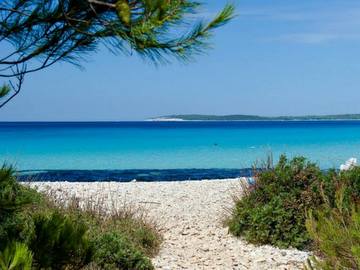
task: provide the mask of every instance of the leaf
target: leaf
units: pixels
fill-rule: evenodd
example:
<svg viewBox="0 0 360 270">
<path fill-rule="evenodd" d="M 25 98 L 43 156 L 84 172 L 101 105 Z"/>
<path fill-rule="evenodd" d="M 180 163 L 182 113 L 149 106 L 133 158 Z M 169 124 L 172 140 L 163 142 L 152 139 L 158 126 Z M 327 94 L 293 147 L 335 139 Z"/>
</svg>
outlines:
<svg viewBox="0 0 360 270">
<path fill-rule="evenodd" d="M 9 85 L 5 84 L 4 85 L 0 87 L 0 98 L 2 98 L 6 96 L 10 91 L 11 89 Z"/>
<path fill-rule="evenodd" d="M 119 0 L 118 2 L 117 0 L 116 7 L 117 13 L 119 18 L 124 24 L 129 25 L 130 23 L 131 12 L 130 7 L 127 1 L 125 0 Z"/>
<path fill-rule="evenodd" d="M 32 260 L 33 257 L 31 252 L 25 244 L 16 242 L 17 243 L 10 243 L 5 249 L 2 253 L 0 251 L 0 269 L 3 270 L 31 270 Z"/>
</svg>

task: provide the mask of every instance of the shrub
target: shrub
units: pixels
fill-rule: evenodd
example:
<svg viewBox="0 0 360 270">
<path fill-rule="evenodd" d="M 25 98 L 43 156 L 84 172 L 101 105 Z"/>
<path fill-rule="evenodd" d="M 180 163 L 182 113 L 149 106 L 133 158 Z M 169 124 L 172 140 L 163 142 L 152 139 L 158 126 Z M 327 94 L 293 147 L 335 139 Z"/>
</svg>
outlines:
<svg viewBox="0 0 360 270">
<path fill-rule="evenodd" d="M 355 168 L 347 172 L 341 172 L 335 182 L 335 188 L 334 192 L 329 194 L 323 193 L 325 203 L 318 209 L 308 211 L 306 223 L 306 227 L 317 248 L 320 253 L 320 260 L 313 257 L 306 267 L 309 269 L 322 269 L 326 270 L 337 269 L 360 269 L 360 217 L 359 188 L 358 184 L 360 172 L 359 168 Z"/>
<path fill-rule="evenodd" d="M 351 204 L 360 204 L 360 167 L 355 167 L 352 169 L 347 171 L 343 171 L 337 174 L 337 177 L 331 177 L 333 178 L 332 182 L 334 186 L 330 193 L 323 194 L 327 197 L 327 200 L 331 199 L 332 206 L 336 207 L 340 206 L 336 202 L 334 195 L 340 192 L 343 192 L 342 199 L 342 207 L 349 209 Z"/>
<path fill-rule="evenodd" d="M 34 206 L 42 203 L 42 196 L 34 190 L 27 187 L 23 186 L 18 183 L 14 174 L 14 170 L 10 167 L 4 166 L 0 168 L 0 243 L 6 243 L 2 246 L 0 246 L 0 250 L 8 243 L 15 241 L 18 241 L 27 243 L 33 232 L 33 223 L 31 215 Z"/>
<path fill-rule="evenodd" d="M 144 270 L 153 269 L 151 262 L 147 257 L 157 254 L 161 242 L 161 238 L 153 222 L 148 219 L 142 209 L 138 208 L 123 206 L 119 208 L 115 207 L 115 202 L 111 203 L 114 207 L 111 210 L 103 208 L 104 203 L 100 200 L 89 200 L 84 203 L 79 199 L 71 198 L 63 208 L 67 212 L 74 216 L 79 220 L 83 220 L 89 227 L 89 236 L 95 249 L 91 264 L 85 269 L 115 269 Z"/>
<path fill-rule="evenodd" d="M 16 242 L 12 242 L 7 245 L 3 252 L 0 252 L 0 269 L 3 270 L 31 270 L 32 262 L 32 254 L 31 252 L 25 244 Z"/>
<path fill-rule="evenodd" d="M 136 211 L 127 209 L 122 211 L 115 211 L 103 219 L 99 219 L 103 226 L 98 226 L 98 228 L 102 228 L 102 232 L 114 232 L 121 233 L 134 247 L 142 252 L 148 256 L 154 256 L 158 252 L 161 241 L 161 237 L 158 232 L 155 225 L 148 220 L 144 217 L 138 216 L 134 216 L 142 210 L 138 209 Z"/>
<path fill-rule="evenodd" d="M 93 260 L 100 269 L 111 270 L 115 269 L 128 270 L 150 270 L 154 269 L 150 261 L 142 252 L 138 250 L 125 238 L 121 234 L 113 232 L 109 232 L 101 235 L 94 240 L 94 245 L 96 249 Z"/>
<path fill-rule="evenodd" d="M 313 208 L 323 201 L 319 195 L 319 184 L 322 180 L 322 174 L 319 168 L 314 164 L 307 161 L 302 157 L 297 157 L 288 162 L 285 156 L 281 156 L 279 162 L 274 168 L 259 172 L 257 176 L 256 181 L 253 185 L 244 185 L 244 195 L 235 202 L 235 206 L 232 211 L 232 215 L 228 221 L 229 229 L 235 236 L 243 236 L 247 241 L 257 244 L 271 244 L 282 248 L 291 247 L 302 249 L 306 248 L 310 244 L 310 239 L 305 227 L 306 209 Z"/>
<path fill-rule="evenodd" d="M 101 200 L 93 200 L 89 199 L 85 201 L 80 200 L 75 198 L 67 199 L 67 205 L 62 204 L 62 210 L 73 215 L 76 219 L 81 220 L 89 226 L 89 234 L 90 238 L 96 237 L 101 234 L 115 232 L 120 234 L 130 242 L 131 242 L 134 247 L 150 257 L 156 255 L 159 249 L 162 238 L 159 233 L 156 225 L 146 214 L 143 209 L 136 207 L 123 205 L 120 207 L 115 207 L 116 203 L 112 201 L 113 209 L 104 209 L 105 202 Z"/>
<path fill-rule="evenodd" d="M 140 209 L 121 208 L 109 210 L 104 208 L 105 203 L 100 201 L 95 206 L 90 198 L 80 207 L 79 200 L 68 198 L 66 194 L 62 194 L 62 199 L 58 201 L 49 194 L 42 194 L 24 185 L 18 183 L 11 167 L 2 167 L 0 171 L 0 253 L 0 270 L 19 269 L 28 269 L 28 264 L 35 269 L 125 269 L 144 270 L 153 269 L 151 262 L 147 257 L 157 254 L 161 239 L 153 224 L 147 220 Z M 31 262 L 25 261 L 31 257 Z"/>
<path fill-rule="evenodd" d="M 72 269 L 78 269 L 90 262 L 92 250 L 87 235 L 88 227 L 80 220 L 75 220 L 70 216 L 64 214 L 57 210 L 52 212 L 43 214 L 38 214 L 34 217 L 35 233 L 33 238 L 30 243 L 30 247 L 34 254 L 35 263 L 38 268 L 65 269 L 65 267 Z"/>
<path fill-rule="evenodd" d="M 20 211 L 22 211 L 24 207 L 40 201 L 41 197 L 37 192 L 31 189 L 18 184 L 12 167 L 2 166 L 0 169 L 0 218 L 4 215 L 9 214 Z"/>
</svg>

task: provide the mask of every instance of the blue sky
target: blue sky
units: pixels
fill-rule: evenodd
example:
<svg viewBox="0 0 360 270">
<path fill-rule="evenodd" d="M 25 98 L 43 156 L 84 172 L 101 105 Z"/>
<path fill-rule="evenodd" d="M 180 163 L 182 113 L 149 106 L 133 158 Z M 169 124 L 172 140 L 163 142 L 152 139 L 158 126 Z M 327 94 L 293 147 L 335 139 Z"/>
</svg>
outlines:
<svg viewBox="0 0 360 270">
<path fill-rule="evenodd" d="M 360 2 L 356 0 L 308 0 L 304 1 L 286 0 L 244 0 L 236 2 L 238 17 L 231 23 L 217 31 L 212 41 L 214 49 L 189 64 L 174 63 L 170 65 L 156 67 L 135 56 L 115 56 L 104 50 L 92 55 L 82 70 L 64 62 L 47 70 L 29 75 L 26 79 L 23 91 L 14 101 L 0 111 L 0 121 L 37 121 L 59 121 L 140 120 L 155 116 L 182 113 L 284 115 L 360 113 L 359 103 L 360 99 Z M 209 17 L 227 1 L 204 1 L 208 4 L 201 12 L 202 16 Z"/>
</svg>

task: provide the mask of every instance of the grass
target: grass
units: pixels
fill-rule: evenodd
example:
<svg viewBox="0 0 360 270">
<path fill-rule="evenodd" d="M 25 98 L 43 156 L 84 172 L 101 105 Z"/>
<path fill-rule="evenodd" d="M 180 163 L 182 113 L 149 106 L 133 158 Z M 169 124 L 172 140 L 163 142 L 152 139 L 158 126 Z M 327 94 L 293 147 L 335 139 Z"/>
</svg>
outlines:
<svg viewBox="0 0 360 270">
<path fill-rule="evenodd" d="M 7 269 L 12 266 L 14 270 L 25 268 L 21 265 L 31 266 L 35 269 L 106 269 L 149 270 L 153 269 L 150 258 L 157 254 L 162 239 L 154 222 L 150 220 L 144 210 L 130 205 L 117 205 L 113 198 L 105 199 L 84 198 L 74 197 L 64 191 L 56 191 L 49 189 L 40 193 L 26 184 L 18 184 L 12 168 L 4 166 L 0 171 L 0 262 L 2 269 Z"/>
<path fill-rule="evenodd" d="M 143 208 L 125 203 L 119 205 L 113 197 L 110 197 L 110 201 L 103 198 L 83 198 L 75 197 L 63 190 L 60 197 L 58 193 L 50 189 L 43 193 L 52 207 L 59 208 L 65 213 L 69 213 L 81 220 L 84 220 L 89 227 L 90 235 L 95 237 L 96 235 L 114 231 L 121 233 L 127 239 L 137 248 L 149 257 L 153 257 L 158 253 L 162 238 L 157 225 L 155 221 L 151 219 Z"/>
</svg>

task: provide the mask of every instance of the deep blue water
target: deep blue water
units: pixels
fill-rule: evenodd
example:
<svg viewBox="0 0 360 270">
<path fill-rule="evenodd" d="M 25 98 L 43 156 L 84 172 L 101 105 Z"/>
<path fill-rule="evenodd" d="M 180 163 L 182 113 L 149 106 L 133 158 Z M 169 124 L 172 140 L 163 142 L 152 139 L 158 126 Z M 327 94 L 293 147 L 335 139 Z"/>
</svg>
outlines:
<svg viewBox="0 0 360 270">
<path fill-rule="evenodd" d="M 243 122 L 114 122 L 80 123 L 0 123 L 0 161 L 15 164 L 18 170 L 43 170 L 42 179 L 79 180 L 128 180 L 132 179 L 149 180 L 188 179 L 222 177 L 232 177 L 247 174 L 249 170 L 242 170 L 264 161 L 270 151 L 276 160 L 280 154 L 284 153 L 291 157 L 297 155 L 303 155 L 318 163 L 323 169 L 337 167 L 350 157 L 360 158 L 360 121 L 245 121 Z"/>
</svg>

